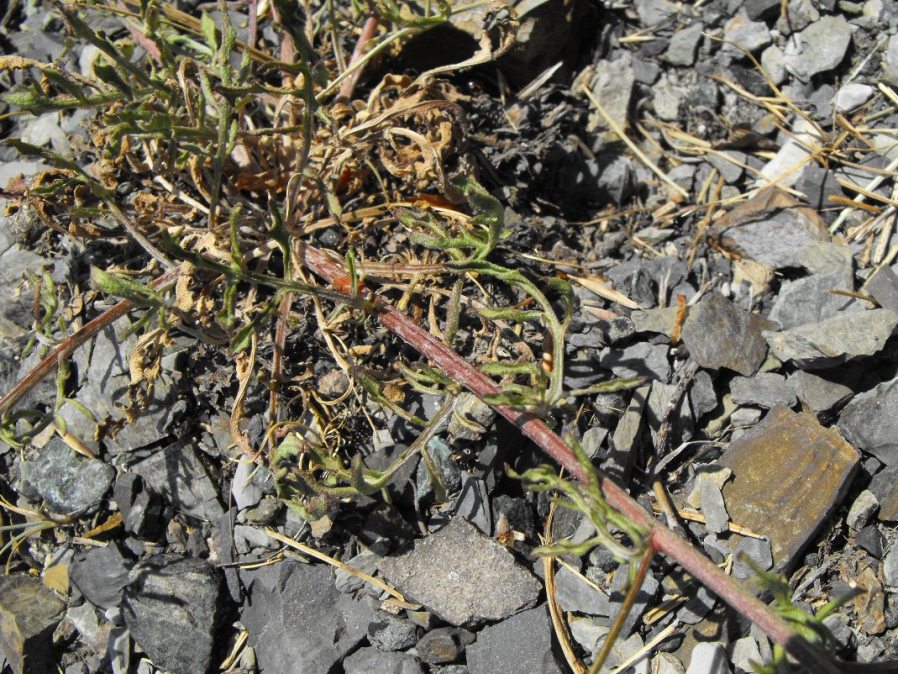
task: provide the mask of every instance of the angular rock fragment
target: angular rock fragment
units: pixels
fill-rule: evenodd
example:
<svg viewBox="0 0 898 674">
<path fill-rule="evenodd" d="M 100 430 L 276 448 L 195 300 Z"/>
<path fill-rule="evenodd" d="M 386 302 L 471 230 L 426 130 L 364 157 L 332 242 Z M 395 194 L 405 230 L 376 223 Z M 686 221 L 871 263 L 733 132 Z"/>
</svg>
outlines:
<svg viewBox="0 0 898 674">
<path fill-rule="evenodd" d="M 842 15 L 825 16 L 809 26 L 793 39 L 787 42 L 786 53 L 786 66 L 795 76 L 804 81 L 808 81 L 814 75 L 835 69 L 841 62 L 845 55 L 851 41 L 852 27 Z"/>
<path fill-rule="evenodd" d="M 734 53 L 742 54 L 738 47 L 753 52 L 771 44 L 771 34 L 764 21 L 751 21 L 746 13 L 745 9 L 741 9 L 734 17 L 727 22 L 724 28 L 724 40 L 734 45 L 727 44 L 724 48 Z"/>
<path fill-rule="evenodd" d="M 665 345 L 655 345 L 648 342 L 641 342 L 622 349 L 611 349 L 605 352 L 600 360 L 600 366 L 605 369 L 609 369 L 619 378 L 633 378 L 641 376 L 664 382 L 669 381 L 672 370 L 668 357 L 669 348 Z"/>
<path fill-rule="evenodd" d="M 448 623 L 456 626 L 483 620 L 500 620 L 536 603 L 541 588 L 540 583 L 525 569 L 517 564 L 511 553 L 495 540 L 482 534 L 478 529 L 463 519 L 456 516 L 447 526 L 423 540 L 417 542 L 413 551 L 403 555 L 384 559 L 379 566 L 385 577 L 410 599 L 423 604 Z"/>
<path fill-rule="evenodd" d="M 118 605 L 124 588 L 127 584 L 133 562 L 127 558 L 116 543 L 104 547 L 87 549 L 76 554 L 70 564 L 69 575 L 72 582 L 90 603 L 105 609 Z"/>
<path fill-rule="evenodd" d="M 882 349 L 898 324 L 898 315 L 885 309 L 875 309 L 870 311 L 840 314 L 817 323 L 807 324 L 785 331 L 764 331 L 763 335 L 775 355 L 782 361 L 790 361 L 802 369 L 810 369 L 827 367 L 844 362 L 854 357 L 873 355 Z"/>
<path fill-rule="evenodd" d="M 159 554 L 145 559 L 132 569 L 122 602 L 122 612 L 133 639 L 158 667 L 179 674 L 203 674 L 218 666 L 217 639 L 220 634 L 218 629 L 222 611 L 221 598 L 221 580 L 218 570 L 203 560 L 168 554 Z"/>
<path fill-rule="evenodd" d="M 878 520 L 885 522 L 898 522 L 898 489 L 894 489 L 898 481 L 898 464 L 885 468 L 875 475 L 871 481 L 869 488 L 876 498 L 880 506 L 877 515 Z"/>
<path fill-rule="evenodd" d="M 372 614 L 364 603 L 353 600 L 337 591 L 331 570 L 324 566 L 287 562 L 240 573 L 248 595 L 240 618 L 249 633 L 249 640 L 257 655 L 260 670 L 266 674 L 292 674 L 296 672 L 330 672 L 337 662 L 356 647 L 365 637 Z"/>
<path fill-rule="evenodd" d="M 115 475 L 115 469 L 100 460 L 88 459 L 78 455 L 59 437 L 53 437 L 34 459 L 23 462 L 20 489 L 25 496 L 42 498 L 50 511 L 59 515 L 73 516 L 89 513 L 95 509 L 111 486 Z"/>
<path fill-rule="evenodd" d="M 697 22 L 687 27 L 674 33 L 670 41 L 666 52 L 663 57 L 668 63 L 678 66 L 691 66 L 694 62 L 698 45 L 701 39 L 704 28 L 701 23 Z"/>
<path fill-rule="evenodd" d="M 898 275 L 890 267 L 883 267 L 871 276 L 865 285 L 865 289 L 876 301 L 881 307 L 889 310 L 898 313 Z"/>
<path fill-rule="evenodd" d="M 766 357 L 767 347 L 761 332 L 770 324 L 757 316 L 737 307 L 718 293 L 711 293 L 703 298 L 690 312 L 683 327 L 682 340 L 694 359 L 700 366 L 712 369 L 728 368 L 746 376 L 753 375 Z"/>
<path fill-rule="evenodd" d="M 783 331 L 809 323 L 815 323 L 832 317 L 841 312 L 850 311 L 858 312 L 863 311 L 863 306 L 855 299 L 832 292 L 832 290 L 853 290 L 841 275 L 837 273 L 815 274 L 805 278 L 782 284 L 780 291 L 768 317 L 772 321 L 776 322 Z"/>
<path fill-rule="evenodd" d="M 796 394 L 783 375 L 772 373 L 760 373 L 752 377 L 736 377 L 731 381 L 730 386 L 733 401 L 740 404 L 756 405 L 763 408 L 768 409 L 780 404 L 790 407 L 796 403 Z"/>
<path fill-rule="evenodd" d="M 593 616 L 609 616 L 611 612 L 611 606 L 608 596 L 589 583 L 581 576 L 564 566 L 555 573 L 555 584 L 557 600 L 563 611 L 570 612 L 575 612 Z"/>
<path fill-rule="evenodd" d="M 853 391 L 846 386 L 805 371 L 799 370 L 788 377 L 787 383 L 793 390 L 798 399 L 811 410 L 817 413 L 827 412 L 845 400 L 853 395 Z"/>
<path fill-rule="evenodd" d="M 188 442 L 180 441 L 170 445 L 131 467 L 133 472 L 143 477 L 152 490 L 161 495 L 179 512 L 202 520 L 213 521 L 224 512 L 215 486 L 210 478 L 193 445 Z"/>
<path fill-rule="evenodd" d="M 722 243 L 736 249 L 744 255 L 775 269 L 801 266 L 804 249 L 816 242 L 830 240 L 825 221 L 814 211 L 776 188 L 769 188 L 759 192 L 757 196 L 732 209 L 714 225 L 714 231 L 718 233 Z M 776 158 L 761 173 L 769 180 L 780 180 L 786 173 L 796 180 L 795 166 L 805 163 L 806 151 L 799 146 L 795 156 L 785 156 L 788 144 L 783 146 L 778 154 L 785 154 L 777 165 Z M 796 126 L 795 133 L 801 133 Z"/>
<path fill-rule="evenodd" d="M 345 659 L 343 663 L 343 674 L 371 674 L 375 672 L 389 672 L 393 674 L 422 674 L 423 670 L 415 657 L 409 654 L 396 652 L 384 652 L 372 647 L 363 647 Z"/>
<path fill-rule="evenodd" d="M 52 637 L 55 627 L 65 616 L 65 603 L 38 580 L 24 575 L 0 576 L 0 649 L 11 667 L 16 674 L 43 674 L 54 670 L 56 659 L 53 652 Z"/>
<path fill-rule="evenodd" d="M 429 664 L 443 664 L 456 661 L 464 651 L 466 646 L 474 641 L 474 637 L 469 631 L 452 628 L 445 627 L 434 629 L 428 632 L 419 639 L 415 648 L 419 658 Z"/>
<path fill-rule="evenodd" d="M 789 568 L 822 524 L 840 503 L 851 478 L 859 463 L 859 454 L 835 430 L 822 427 L 811 413 L 794 413 L 782 405 L 770 411 L 764 421 L 732 443 L 719 460 L 720 464 L 733 470 L 733 477 L 722 489 L 731 521 L 770 538 L 775 571 L 780 572 Z"/>
<path fill-rule="evenodd" d="M 542 674 L 561 674 L 562 670 L 555 659 L 552 648 L 552 628 L 547 607 L 541 606 L 518 614 L 495 625 L 485 628 L 478 633 L 477 641 L 467 648 L 467 663 L 470 674 L 493 674 L 497 672 L 532 672 Z"/>
<path fill-rule="evenodd" d="M 898 401 L 898 378 L 881 383 L 870 390 L 856 395 L 843 409 L 838 425 L 843 434 L 856 448 L 872 454 L 884 463 L 890 466 L 898 464 Z"/>
</svg>

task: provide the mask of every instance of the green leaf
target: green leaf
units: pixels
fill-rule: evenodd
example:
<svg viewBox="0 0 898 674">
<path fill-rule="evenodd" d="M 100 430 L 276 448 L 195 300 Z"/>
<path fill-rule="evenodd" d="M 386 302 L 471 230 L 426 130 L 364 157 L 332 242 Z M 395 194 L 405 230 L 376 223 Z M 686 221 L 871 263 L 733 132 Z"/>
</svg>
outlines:
<svg viewBox="0 0 898 674">
<path fill-rule="evenodd" d="M 91 267 L 91 281 L 94 286 L 106 294 L 128 300 L 139 306 L 150 306 L 159 307 L 164 306 L 164 299 L 157 291 L 131 279 L 111 274 L 96 267 Z"/>
<path fill-rule="evenodd" d="M 201 17 L 201 29 L 206 42 L 213 54 L 218 51 L 217 28 L 214 21 L 207 12 L 203 11 Z"/>
</svg>

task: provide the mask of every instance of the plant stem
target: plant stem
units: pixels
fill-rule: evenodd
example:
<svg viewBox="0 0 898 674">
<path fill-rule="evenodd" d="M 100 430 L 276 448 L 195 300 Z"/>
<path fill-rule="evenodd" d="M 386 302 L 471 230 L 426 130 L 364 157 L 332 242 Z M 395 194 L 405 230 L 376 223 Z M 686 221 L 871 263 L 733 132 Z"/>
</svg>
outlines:
<svg viewBox="0 0 898 674">
<path fill-rule="evenodd" d="M 782 646 L 810 671 L 822 674 L 839 674 L 840 670 L 826 654 L 799 636 L 793 628 L 756 597 L 742 582 L 725 574 L 690 543 L 659 522 L 622 488 L 605 475 L 600 475 L 599 480 L 602 491 L 608 503 L 621 514 L 648 531 L 647 541 L 652 550 L 669 556 L 736 611 L 756 624 L 775 642 Z M 422 354 L 454 380 L 481 398 L 500 394 L 500 387 L 461 356 L 414 323 L 406 316 L 383 301 L 378 299 L 375 313 L 380 323 Z M 531 414 L 502 405 L 494 408 L 580 482 L 587 482 L 587 474 L 568 445 L 540 419 Z M 330 283 L 345 275 L 343 267 L 314 247 L 299 242 L 296 249 L 297 261 Z"/>
</svg>

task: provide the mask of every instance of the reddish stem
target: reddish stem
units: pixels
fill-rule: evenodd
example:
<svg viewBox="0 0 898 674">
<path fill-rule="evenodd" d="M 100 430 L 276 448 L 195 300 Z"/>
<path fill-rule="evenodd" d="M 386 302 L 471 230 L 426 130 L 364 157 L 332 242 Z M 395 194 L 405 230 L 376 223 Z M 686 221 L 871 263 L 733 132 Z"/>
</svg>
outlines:
<svg viewBox="0 0 898 674">
<path fill-rule="evenodd" d="M 361 58 L 365 48 L 369 42 L 373 39 L 378 25 L 378 20 L 376 16 L 371 16 L 366 21 L 359 36 L 347 67 L 351 67 Z M 364 65 L 361 66 L 344 80 L 341 85 L 338 95 L 335 100 L 342 102 L 350 102 L 356 85 L 364 69 Z"/>
</svg>

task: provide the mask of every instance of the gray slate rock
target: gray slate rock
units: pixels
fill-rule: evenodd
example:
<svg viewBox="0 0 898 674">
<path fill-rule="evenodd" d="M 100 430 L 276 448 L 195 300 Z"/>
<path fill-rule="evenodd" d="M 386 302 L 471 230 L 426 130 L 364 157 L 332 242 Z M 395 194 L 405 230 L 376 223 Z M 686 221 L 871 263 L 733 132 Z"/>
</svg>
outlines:
<svg viewBox="0 0 898 674">
<path fill-rule="evenodd" d="M 838 427 L 847 440 L 856 448 L 872 454 L 886 465 L 891 466 L 898 464 L 898 378 L 880 384 L 872 389 L 854 397 L 843 410 L 838 423 Z"/>
<path fill-rule="evenodd" d="M 696 51 L 698 47 L 704 27 L 700 22 L 696 22 L 686 28 L 678 31 L 673 34 L 663 57 L 668 63 L 677 66 L 691 66 L 695 61 Z"/>
<path fill-rule="evenodd" d="M 771 34 L 766 24 L 762 21 L 751 21 L 743 8 L 731 19 L 727 22 L 724 28 L 724 40 L 735 44 L 750 52 L 754 52 L 771 44 Z M 731 45 L 725 45 L 723 50 L 742 55 L 742 51 Z"/>
<path fill-rule="evenodd" d="M 853 290 L 838 274 L 815 274 L 805 278 L 781 284 L 780 292 L 768 317 L 770 321 L 775 321 L 781 329 L 786 330 L 809 323 L 815 323 L 845 311 L 863 311 L 861 304 L 855 299 L 831 292 L 832 289 Z"/>
<path fill-rule="evenodd" d="M 384 652 L 372 647 L 363 647 L 344 660 L 343 667 L 344 674 L 371 674 L 380 672 L 394 674 L 422 674 L 423 670 L 415 657 L 409 654 L 394 652 Z"/>
<path fill-rule="evenodd" d="M 731 381 L 730 388 L 733 401 L 741 405 L 756 405 L 768 410 L 778 404 L 784 404 L 790 407 L 796 404 L 796 395 L 794 390 L 787 382 L 785 376 L 774 373 L 760 373 L 752 377 L 736 377 Z"/>
<path fill-rule="evenodd" d="M 729 661 L 725 647 L 720 643 L 699 642 L 695 647 L 692 652 L 690 663 L 688 668 L 685 674 L 730 674 Z"/>
<path fill-rule="evenodd" d="M 741 309 L 718 293 L 711 293 L 703 298 L 690 312 L 684 324 L 682 338 L 691 355 L 700 366 L 712 369 L 727 368 L 748 376 L 754 374 L 766 357 L 768 349 L 761 332 L 770 324 L 755 315 Z"/>
<path fill-rule="evenodd" d="M 626 378 L 631 378 L 642 376 L 665 382 L 669 381 L 672 370 L 668 357 L 669 347 L 665 345 L 655 345 L 648 342 L 641 342 L 620 350 L 612 349 L 605 352 L 600 359 L 600 366 L 605 369 L 610 369 L 617 377 Z"/>
<path fill-rule="evenodd" d="M 255 650 L 260 671 L 264 674 L 315 674 L 328 671 L 365 638 L 372 614 L 367 606 L 338 592 L 334 584 L 333 575 L 328 567 L 288 562 L 240 573 L 249 596 L 242 609 L 241 620 L 249 632 L 249 641 Z"/>
<path fill-rule="evenodd" d="M 219 622 L 222 616 L 221 577 L 217 569 L 204 560 L 160 553 L 143 560 L 132 569 L 122 602 L 122 614 L 133 639 L 158 667 L 179 674 L 203 674 L 217 668 L 220 654 L 216 652 Z"/>
<path fill-rule="evenodd" d="M 749 537 L 740 539 L 736 546 L 734 557 L 733 575 L 739 578 L 752 578 L 756 576 L 756 572 L 748 562 L 744 560 L 743 556 L 762 569 L 767 570 L 771 568 L 773 564 L 771 542 L 767 539 L 760 539 Z"/>
<path fill-rule="evenodd" d="M 788 377 L 787 382 L 794 391 L 798 399 L 813 411 L 817 413 L 826 412 L 830 410 L 841 402 L 852 396 L 854 392 L 848 387 L 800 369 Z"/>
<path fill-rule="evenodd" d="M 21 493 L 27 497 L 42 499 L 50 511 L 59 515 L 71 516 L 89 513 L 95 510 L 111 486 L 115 476 L 115 469 L 100 460 L 87 459 L 77 454 L 58 437 L 53 437 L 34 459 L 23 462 L 20 486 Z"/>
<path fill-rule="evenodd" d="M 54 630 L 65 614 L 65 603 L 38 580 L 25 575 L 0 576 L 0 650 L 15 674 L 42 674 L 55 670 L 55 655 L 53 651 L 52 637 Z"/>
<path fill-rule="evenodd" d="M 883 267 L 870 277 L 865 286 L 866 291 L 871 295 L 881 307 L 892 311 L 898 314 L 898 275 L 890 267 Z"/>
<path fill-rule="evenodd" d="M 729 527 L 729 518 L 721 491 L 719 486 L 715 484 L 712 480 L 702 480 L 700 483 L 700 489 L 701 511 L 705 518 L 705 524 L 708 530 L 715 534 L 719 534 L 728 531 Z"/>
<path fill-rule="evenodd" d="M 774 354 L 782 361 L 792 361 L 801 369 L 811 369 L 832 366 L 854 357 L 872 355 L 881 350 L 898 324 L 898 315 L 885 309 L 875 309 L 869 311 L 841 314 L 814 324 L 807 324 L 782 332 L 764 331 L 763 334 Z"/>
<path fill-rule="evenodd" d="M 71 581 L 90 603 L 105 609 L 116 606 L 120 603 L 123 589 L 128 584 L 130 570 L 135 564 L 125 556 L 116 544 L 111 544 L 105 547 L 90 548 L 75 554 L 69 568 L 69 576 Z"/>
<path fill-rule="evenodd" d="M 786 66 L 795 76 L 804 81 L 808 81 L 814 75 L 835 69 L 844 58 L 851 40 L 852 27 L 842 15 L 824 16 L 801 32 L 796 38 L 787 42 L 786 51 Z"/>
<path fill-rule="evenodd" d="M 723 233 L 724 237 L 729 240 L 745 255 L 774 269 L 801 266 L 804 249 L 826 236 L 814 222 L 810 221 L 805 213 L 786 208 L 752 214 L 748 220 L 726 228 Z"/>
<path fill-rule="evenodd" d="M 131 467 L 131 471 L 141 476 L 154 492 L 159 494 L 179 512 L 202 520 L 215 521 L 224 511 L 218 496 L 218 491 L 210 478 L 193 445 L 188 442 L 180 441 L 170 445 Z"/>
<path fill-rule="evenodd" d="M 371 645 L 382 651 L 396 651 L 409 648 L 417 642 L 417 626 L 410 621 L 388 613 L 381 611 L 377 613 L 377 619 L 368 624 L 368 639 Z"/>
<path fill-rule="evenodd" d="M 637 594 L 636 599 L 631 610 L 626 619 L 621 630 L 621 636 L 629 635 L 634 629 L 642 614 L 653 601 L 660 585 L 658 581 L 652 574 L 648 574 L 645 578 L 642 586 Z M 624 600 L 626 592 L 624 588 L 627 581 L 627 570 L 619 568 L 612 579 L 611 590 L 611 600 L 614 605 L 613 614 L 616 615 Z"/>
<path fill-rule="evenodd" d="M 561 674 L 562 670 L 555 658 L 552 649 L 552 628 L 547 607 L 541 606 L 520 613 L 505 621 L 485 628 L 478 633 L 477 641 L 467 648 L 467 663 L 470 674 L 494 674 L 498 672 L 527 672 L 533 674 Z"/>
<path fill-rule="evenodd" d="M 555 575 L 556 594 L 559 605 L 564 611 L 581 613 L 593 616 L 609 616 L 611 612 L 611 605 L 608 596 L 588 583 L 580 576 L 574 573 L 566 566 L 562 566 Z"/>
<path fill-rule="evenodd" d="M 413 551 L 403 555 L 382 560 L 379 566 L 386 579 L 409 598 L 426 606 L 448 623 L 456 626 L 483 620 L 501 620 L 516 612 L 534 605 L 541 590 L 540 582 L 528 571 L 517 564 L 512 554 L 497 541 L 483 534 L 475 527 L 463 519 L 456 516 L 442 529 L 423 540 L 417 541 Z"/>
</svg>

